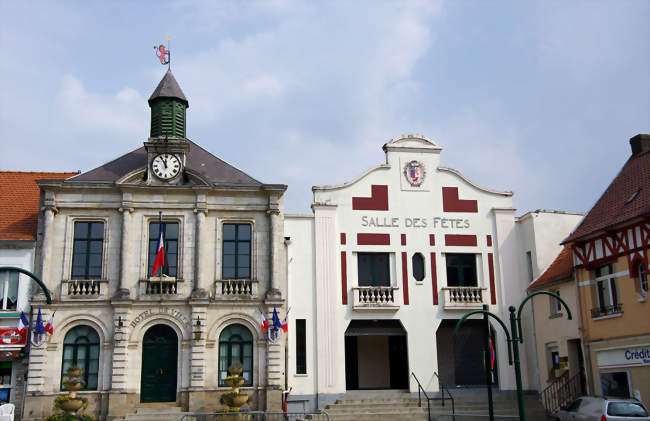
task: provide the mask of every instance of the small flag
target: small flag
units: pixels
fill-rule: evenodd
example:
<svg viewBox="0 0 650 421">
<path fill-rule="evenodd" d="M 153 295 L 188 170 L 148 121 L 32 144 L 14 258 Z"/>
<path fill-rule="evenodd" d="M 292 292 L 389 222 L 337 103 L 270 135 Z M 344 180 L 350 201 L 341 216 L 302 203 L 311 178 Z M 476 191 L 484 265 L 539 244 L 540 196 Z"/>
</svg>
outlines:
<svg viewBox="0 0 650 421">
<path fill-rule="evenodd" d="M 17 328 L 18 332 L 22 335 L 24 335 L 27 330 L 29 326 L 29 323 L 24 313 L 21 311 L 20 317 L 18 321 Z"/>
<path fill-rule="evenodd" d="M 287 311 L 286 315 L 285 313 L 285 318 L 283 319 L 281 327 L 284 332 L 287 333 L 288 331 L 288 325 L 287 318 L 291 308 L 290 307 Z"/>
<path fill-rule="evenodd" d="M 53 334 L 54 325 L 53 327 L 53 325 L 54 315 L 56 311 L 55 310 L 52 314 L 45 327 L 45 331 L 51 335 Z"/>
<path fill-rule="evenodd" d="M 169 64 L 169 49 L 168 51 L 164 44 L 161 44 L 161 45 L 153 47 L 156 52 L 156 56 L 159 58 L 161 65 L 165 65 Z"/>
<path fill-rule="evenodd" d="M 157 246 L 156 251 L 156 255 L 152 270 L 151 276 L 155 276 L 159 268 L 163 267 L 164 263 L 164 248 L 163 229 L 163 225 L 161 216 L 160 215 L 159 228 L 159 234 Z"/>
<path fill-rule="evenodd" d="M 41 310 L 39 307 L 35 325 L 34 332 L 38 334 L 44 334 L 45 332 L 45 328 L 43 324 Z"/>
<path fill-rule="evenodd" d="M 273 328 L 275 329 L 282 328 L 282 324 L 280 321 L 277 311 L 278 310 L 274 307 L 272 319 L 273 323 Z"/>
<path fill-rule="evenodd" d="M 262 333 L 266 331 L 269 327 L 268 321 L 262 312 L 258 310 L 259 312 L 260 327 Z"/>
</svg>

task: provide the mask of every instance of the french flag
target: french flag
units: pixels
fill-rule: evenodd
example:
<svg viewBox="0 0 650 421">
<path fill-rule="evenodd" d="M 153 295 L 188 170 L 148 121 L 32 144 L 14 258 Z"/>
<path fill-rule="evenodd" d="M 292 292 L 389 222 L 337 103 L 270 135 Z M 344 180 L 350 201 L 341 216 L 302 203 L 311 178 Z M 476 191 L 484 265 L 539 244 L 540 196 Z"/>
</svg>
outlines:
<svg viewBox="0 0 650 421">
<path fill-rule="evenodd" d="M 267 320 L 263 313 L 260 310 L 259 312 L 259 316 L 261 331 L 262 333 L 266 331 L 269 327 L 268 321 Z"/>
<path fill-rule="evenodd" d="M 24 336 L 29 326 L 29 323 L 24 313 L 21 311 L 20 317 L 18 321 L 17 328 L 17 329 L 20 334 Z"/>
<path fill-rule="evenodd" d="M 56 311 L 55 310 L 52 314 L 45 327 L 45 331 L 51 335 L 53 334 L 54 326 L 54 315 Z"/>
<path fill-rule="evenodd" d="M 162 220 L 160 217 L 159 228 L 159 235 L 158 239 L 156 255 L 152 270 L 151 276 L 155 276 L 159 268 L 163 267 L 164 263 L 164 250 L 163 229 L 163 225 Z"/>
<path fill-rule="evenodd" d="M 288 332 L 288 325 L 287 318 L 291 308 L 289 308 L 286 313 L 281 325 L 282 330 L 286 333 Z"/>
</svg>

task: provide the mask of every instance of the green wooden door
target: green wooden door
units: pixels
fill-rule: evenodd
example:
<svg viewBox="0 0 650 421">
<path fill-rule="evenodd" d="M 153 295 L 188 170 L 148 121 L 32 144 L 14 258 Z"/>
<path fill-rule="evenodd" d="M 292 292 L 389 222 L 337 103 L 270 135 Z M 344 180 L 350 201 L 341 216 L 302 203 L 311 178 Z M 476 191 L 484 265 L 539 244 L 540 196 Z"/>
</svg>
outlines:
<svg viewBox="0 0 650 421">
<path fill-rule="evenodd" d="M 165 325 L 155 325 L 148 330 L 145 334 L 143 340 L 141 383 L 141 402 L 176 402 L 178 339 L 176 333 L 169 327 Z"/>
</svg>

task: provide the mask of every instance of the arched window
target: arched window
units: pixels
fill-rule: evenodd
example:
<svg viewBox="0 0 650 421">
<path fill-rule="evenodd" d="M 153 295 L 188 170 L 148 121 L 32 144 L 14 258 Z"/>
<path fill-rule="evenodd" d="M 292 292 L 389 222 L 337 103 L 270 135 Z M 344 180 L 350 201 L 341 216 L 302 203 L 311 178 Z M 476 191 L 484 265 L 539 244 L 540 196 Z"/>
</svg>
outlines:
<svg viewBox="0 0 650 421">
<path fill-rule="evenodd" d="M 415 253 L 412 257 L 413 276 L 419 283 L 423 280 L 425 276 L 425 271 L 424 258 L 421 253 Z"/>
<path fill-rule="evenodd" d="M 70 330 L 65 336 L 63 348 L 63 357 L 61 383 L 61 389 L 63 390 L 63 381 L 68 379 L 67 372 L 68 368 L 72 366 L 77 366 L 83 370 L 82 378 L 86 384 L 83 390 L 97 390 L 99 365 L 99 336 L 94 328 L 84 325 L 80 325 Z"/>
<path fill-rule="evenodd" d="M 642 261 L 641 261 L 638 266 L 637 273 L 638 273 L 639 281 L 641 292 L 642 294 L 647 295 L 648 291 L 648 284 L 646 263 Z"/>
<path fill-rule="evenodd" d="M 219 386 L 227 386 L 224 379 L 229 375 L 228 369 L 233 362 L 240 362 L 243 366 L 243 370 L 242 375 L 245 379 L 244 386 L 252 386 L 253 360 L 253 338 L 251 333 L 247 328 L 240 324 L 232 324 L 225 328 L 220 335 L 219 340 Z"/>
</svg>

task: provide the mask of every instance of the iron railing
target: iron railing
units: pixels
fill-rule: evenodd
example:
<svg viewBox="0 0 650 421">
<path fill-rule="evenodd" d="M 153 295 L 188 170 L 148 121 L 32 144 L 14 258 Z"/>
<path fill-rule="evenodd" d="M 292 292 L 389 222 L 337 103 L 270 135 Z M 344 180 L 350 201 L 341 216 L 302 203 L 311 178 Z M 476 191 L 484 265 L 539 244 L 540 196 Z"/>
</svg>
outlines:
<svg viewBox="0 0 650 421">
<path fill-rule="evenodd" d="M 430 403 L 433 398 L 431 398 L 427 395 L 425 390 L 424 390 L 415 374 L 412 372 L 411 374 L 416 381 L 418 385 L 418 407 L 421 407 L 421 395 L 422 393 L 425 397 L 427 401 L 427 407 L 428 421 L 431 421 L 431 410 Z"/>
<path fill-rule="evenodd" d="M 601 306 L 591 309 L 592 318 L 596 318 L 611 315 L 622 313 L 622 305 L 623 304 L 619 303 L 611 306 Z"/>
<path fill-rule="evenodd" d="M 555 381 L 543 390 L 540 396 L 544 407 L 549 414 L 552 414 L 559 410 L 562 406 L 571 402 L 580 396 L 584 394 L 582 377 L 582 373 L 578 373 L 571 377 L 570 378 L 568 372 L 567 373 Z"/>
<path fill-rule="evenodd" d="M 277 412 L 255 411 L 227 412 L 193 413 L 182 415 L 178 421 L 301 421 L 305 420 L 318 421 L 329 421 L 329 415 L 323 410 L 311 412 Z"/>
<path fill-rule="evenodd" d="M 445 392 L 447 393 L 451 402 L 452 406 L 452 415 L 456 414 L 455 413 L 455 404 L 454 399 L 449 390 L 441 381 L 440 377 L 438 376 L 437 372 L 432 373 L 435 375 L 438 380 L 440 390 L 441 394 L 441 404 L 444 408 L 445 404 Z"/>
</svg>

